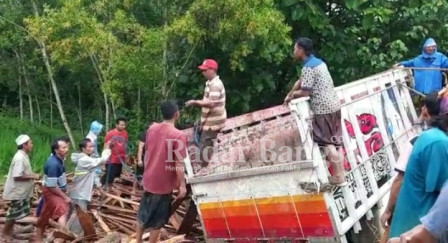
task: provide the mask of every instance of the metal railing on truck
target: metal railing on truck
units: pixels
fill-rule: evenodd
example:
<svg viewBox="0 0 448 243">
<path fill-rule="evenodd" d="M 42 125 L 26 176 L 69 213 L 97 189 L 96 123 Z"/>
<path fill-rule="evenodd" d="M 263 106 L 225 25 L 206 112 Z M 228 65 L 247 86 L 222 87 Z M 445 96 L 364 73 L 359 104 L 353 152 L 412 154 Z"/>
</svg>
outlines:
<svg viewBox="0 0 448 243">
<path fill-rule="evenodd" d="M 351 229 L 358 233 L 361 229 L 360 219 L 365 216 L 370 220 L 373 216 L 371 210 L 389 190 L 394 166 L 403 145 L 409 138 L 419 132 L 419 128 L 412 126 L 418 119 L 408 90 L 402 86 L 413 79 L 411 73 L 406 70 L 392 70 L 335 88 L 342 103 L 343 144 L 344 162 L 349 186 L 322 191 L 323 185 L 327 185 L 329 172 L 320 151 L 311 138 L 310 119 L 312 115 L 309 106 L 307 98 L 293 100 L 289 106 L 291 113 L 280 107 L 276 107 L 230 119 L 226 128 L 228 132 L 220 135 L 219 146 L 240 146 L 246 143 L 259 145 L 264 137 L 277 135 L 282 132 L 282 126 L 287 126 L 285 134 L 293 132 L 300 144 L 301 154 L 286 163 L 278 163 L 256 164 L 253 168 L 228 166 L 202 175 L 194 175 L 191 163 L 187 160 L 187 182 L 191 185 L 193 196 L 203 225 L 205 237 L 209 240 L 217 239 L 224 240 L 245 241 L 279 239 L 346 242 L 345 234 Z M 315 190 L 312 194 L 302 186 L 315 184 Z M 217 155 L 225 155 L 227 150 L 222 147 Z"/>
</svg>

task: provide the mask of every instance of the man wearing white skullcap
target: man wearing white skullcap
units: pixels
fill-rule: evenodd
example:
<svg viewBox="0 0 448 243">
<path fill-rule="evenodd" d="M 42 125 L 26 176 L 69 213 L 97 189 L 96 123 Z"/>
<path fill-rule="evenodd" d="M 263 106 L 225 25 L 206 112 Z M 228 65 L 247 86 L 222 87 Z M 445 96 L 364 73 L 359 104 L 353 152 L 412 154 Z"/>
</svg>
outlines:
<svg viewBox="0 0 448 243">
<path fill-rule="evenodd" d="M 29 215 L 31 206 L 31 200 L 33 196 L 34 180 L 39 179 L 39 175 L 32 172 L 29 156 L 32 150 L 33 146 L 30 136 L 22 134 L 17 137 L 15 141 L 18 149 L 11 162 L 3 194 L 3 199 L 9 201 L 9 208 L 6 215 L 6 223 L 3 229 L 3 239 L 13 239 L 13 228 L 15 221 L 23 218 Z"/>
</svg>

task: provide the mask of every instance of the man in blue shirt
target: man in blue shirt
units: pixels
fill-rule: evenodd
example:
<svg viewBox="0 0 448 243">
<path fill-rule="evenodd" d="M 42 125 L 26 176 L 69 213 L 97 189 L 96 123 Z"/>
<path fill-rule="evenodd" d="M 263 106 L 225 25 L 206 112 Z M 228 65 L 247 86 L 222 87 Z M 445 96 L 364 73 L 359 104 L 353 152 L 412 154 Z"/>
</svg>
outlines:
<svg viewBox="0 0 448 243">
<path fill-rule="evenodd" d="M 68 152 L 69 148 L 67 142 L 65 142 L 63 138 L 58 138 L 53 141 L 51 145 L 51 155 L 47 160 L 44 166 L 44 175 L 43 179 L 44 181 L 42 191 L 42 197 L 44 201 L 41 213 L 37 223 L 36 238 L 37 242 L 42 242 L 45 229 L 48 224 L 50 219 L 56 220 L 61 225 L 65 226 L 67 221 L 68 205 L 71 201 L 70 197 L 66 193 L 66 187 L 67 181 L 63 162 Z"/>
<path fill-rule="evenodd" d="M 395 242 L 406 242 L 410 243 L 415 242 L 425 242 L 429 243 L 434 242 L 444 243 L 448 243 L 448 217 L 446 216 L 448 211 L 448 183 L 446 183 L 442 190 L 436 202 L 428 214 L 420 219 L 421 224 L 417 226 L 411 230 L 401 235 L 401 241 L 397 238 L 391 239 L 390 243 Z"/>
<path fill-rule="evenodd" d="M 389 238 L 398 237 L 403 233 L 413 228 L 420 223 L 420 218 L 427 214 L 435 202 L 441 190 L 443 185 L 448 178 L 448 137 L 446 133 L 447 129 L 446 112 L 443 112 L 441 117 L 438 118 L 431 124 L 433 128 L 423 132 L 421 134 L 415 143 L 407 165 L 403 180 L 403 184 L 399 193 L 397 202 L 392 220 Z"/>
<path fill-rule="evenodd" d="M 448 68 L 448 58 L 443 54 L 437 51 L 437 45 L 433 38 L 428 38 L 425 42 L 423 46 L 422 54 L 412 59 L 398 63 L 394 66 L 414 67 L 419 68 Z M 420 92 L 424 94 L 428 94 L 435 91 L 440 91 L 442 88 L 442 74 L 441 70 L 420 70 L 416 69 L 414 71 L 415 89 Z"/>
</svg>

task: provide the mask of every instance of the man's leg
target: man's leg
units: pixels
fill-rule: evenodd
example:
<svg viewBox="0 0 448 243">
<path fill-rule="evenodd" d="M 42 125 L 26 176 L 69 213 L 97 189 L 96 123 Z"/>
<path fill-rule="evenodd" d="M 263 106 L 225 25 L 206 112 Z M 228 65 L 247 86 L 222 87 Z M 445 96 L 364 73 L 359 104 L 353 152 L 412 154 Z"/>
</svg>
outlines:
<svg viewBox="0 0 448 243">
<path fill-rule="evenodd" d="M 15 220 L 8 220 L 7 222 L 6 220 L 3 230 L 3 239 L 7 240 L 12 240 L 13 238 L 13 230 L 15 222 Z"/>
<path fill-rule="evenodd" d="M 327 159 L 330 163 L 331 166 L 333 170 L 333 174 L 330 180 L 330 183 L 336 185 L 341 186 L 345 186 L 346 184 L 345 173 L 343 163 L 343 156 L 337 149 L 334 145 L 326 145 L 325 147 L 327 150 Z"/>
<path fill-rule="evenodd" d="M 49 219 L 44 219 L 42 215 L 42 213 L 38 220 L 36 228 L 36 242 L 43 242 L 44 236 L 44 232 L 47 225 L 49 221 Z"/>
<path fill-rule="evenodd" d="M 200 159 L 202 167 L 207 167 L 213 155 L 213 153 L 214 143 L 217 137 L 218 133 L 219 132 L 211 131 L 202 131 L 200 141 L 201 145 L 200 154 Z"/>
<path fill-rule="evenodd" d="M 136 242 L 138 243 L 142 243 L 143 230 L 144 230 L 142 226 L 139 224 L 137 225 L 136 236 Z"/>
<path fill-rule="evenodd" d="M 108 180 L 108 176 L 110 172 L 108 171 L 110 170 L 109 165 L 111 164 L 106 164 L 105 166 L 105 170 L 106 169 L 104 174 L 102 176 L 100 181 L 102 186 L 104 187 L 102 188 L 107 188 L 108 184 L 107 182 Z"/>
<path fill-rule="evenodd" d="M 159 238 L 160 233 L 160 229 L 153 229 L 155 230 L 150 230 L 150 232 L 149 243 L 157 243 Z"/>
</svg>

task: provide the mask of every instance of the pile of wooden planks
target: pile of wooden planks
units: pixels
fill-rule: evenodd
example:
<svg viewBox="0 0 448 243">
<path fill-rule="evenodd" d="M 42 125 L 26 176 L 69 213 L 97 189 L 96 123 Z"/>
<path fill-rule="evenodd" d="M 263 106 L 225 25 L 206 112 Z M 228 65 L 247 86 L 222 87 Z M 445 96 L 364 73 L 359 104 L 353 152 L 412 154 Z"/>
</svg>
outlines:
<svg viewBox="0 0 448 243">
<path fill-rule="evenodd" d="M 122 176 L 122 178 L 116 180 L 112 187 L 106 192 L 95 189 L 92 200 L 87 212 L 80 219 L 81 225 L 89 224 L 93 224 L 95 229 L 92 236 L 77 236 L 70 232 L 65 228 L 52 221 L 50 226 L 47 230 L 47 235 L 51 235 L 54 238 L 64 238 L 68 242 L 134 242 L 137 223 L 137 213 L 141 196 L 143 192 L 141 188 L 133 189 L 133 183 L 134 179 L 129 176 Z M 160 242 L 199 242 L 203 241 L 202 227 L 195 210 L 195 206 L 188 197 L 183 200 L 175 200 L 176 196 L 176 191 L 173 195 L 172 214 L 168 223 L 162 230 L 160 238 Z M 36 183 L 35 193 L 33 203 L 32 215 L 29 216 L 19 221 L 15 231 L 20 239 L 32 238 L 34 230 L 30 225 L 36 225 L 37 219 L 34 214 L 40 197 L 40 183 Z M 4 204 L 0 210 L 0 227 L 1 229 L 5 221 L 6 209 Z M 145 233 L 143 239 L 149 238 L 149 233 Z"/>
</svg>

